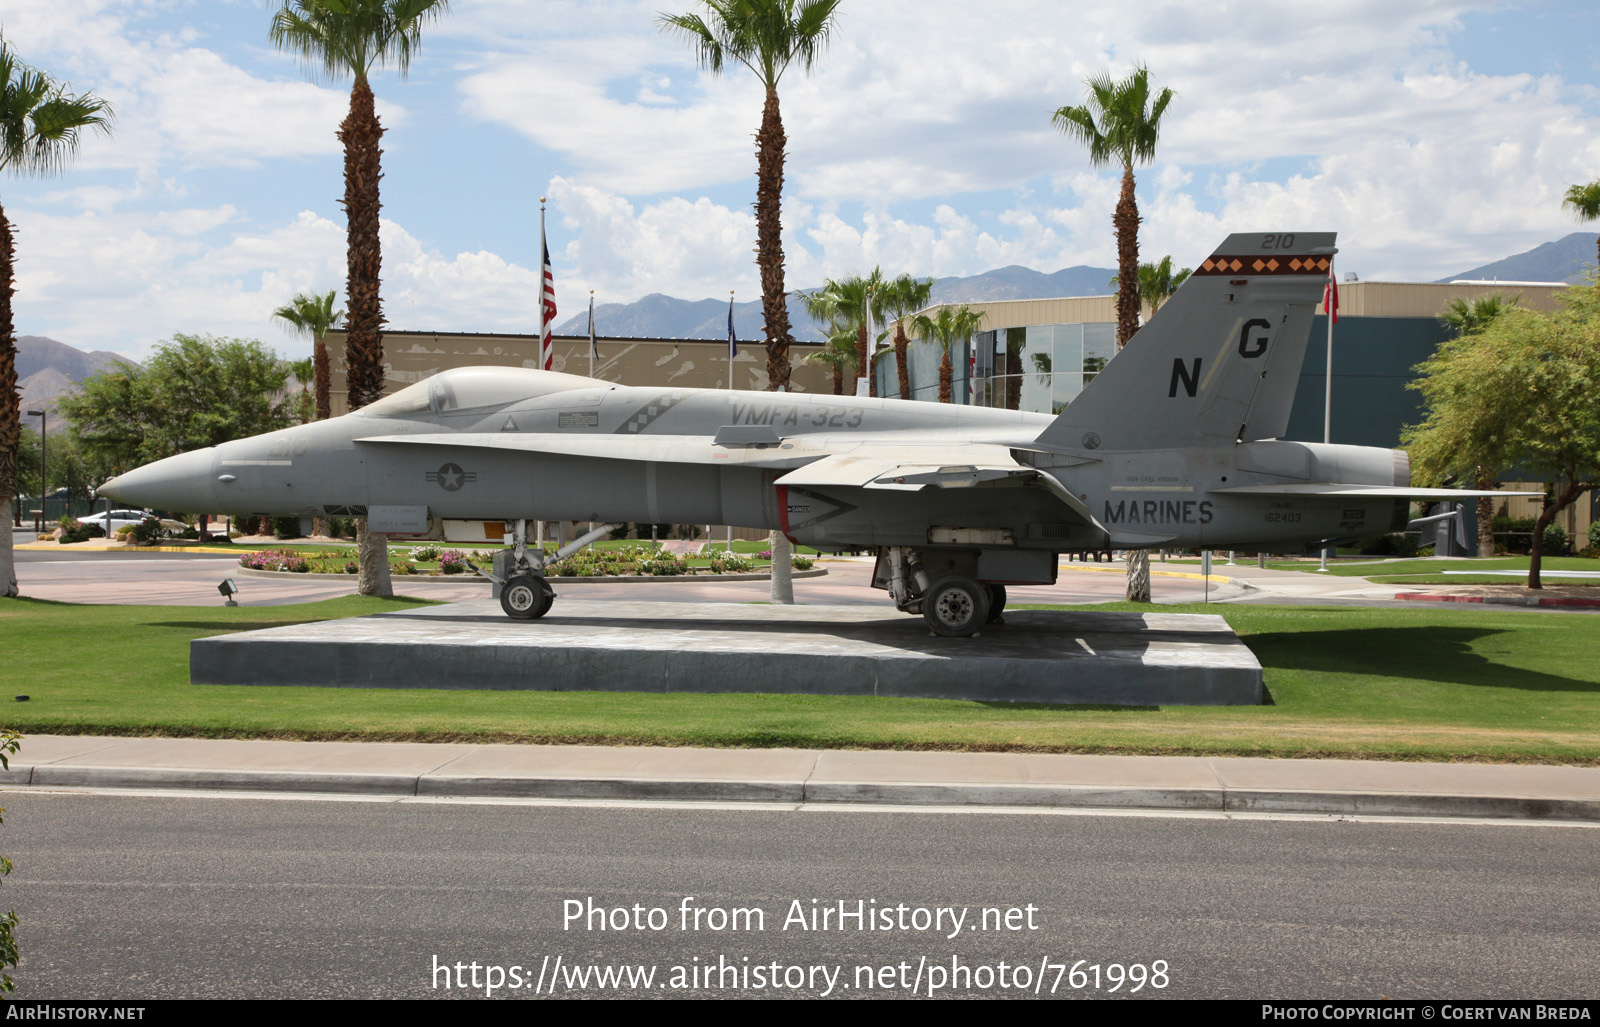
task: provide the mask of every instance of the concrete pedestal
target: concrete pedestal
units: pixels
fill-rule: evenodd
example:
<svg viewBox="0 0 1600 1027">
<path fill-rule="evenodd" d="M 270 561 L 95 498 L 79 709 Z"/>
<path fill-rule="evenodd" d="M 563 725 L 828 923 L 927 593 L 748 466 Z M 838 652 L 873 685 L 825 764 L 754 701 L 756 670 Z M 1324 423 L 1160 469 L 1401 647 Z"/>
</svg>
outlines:
<svg viewBox="0 0 1600 1027">
<path fill-rule="evenodd" d="M 1014 610 L 973 639 L 932 637 L 921 618 L 872 607 L 577 601 L 559 600 L 546 618 L 531 622 L 511 621 L 489 600 L 198 639 L 190 643 L 192 683 L 383 688 L 733 692 L 861 695 L 1066 704 L 1171 705 L 1258 705 L 1262 699 L 1262 667 L 1219 615 Z"/>
</svg>

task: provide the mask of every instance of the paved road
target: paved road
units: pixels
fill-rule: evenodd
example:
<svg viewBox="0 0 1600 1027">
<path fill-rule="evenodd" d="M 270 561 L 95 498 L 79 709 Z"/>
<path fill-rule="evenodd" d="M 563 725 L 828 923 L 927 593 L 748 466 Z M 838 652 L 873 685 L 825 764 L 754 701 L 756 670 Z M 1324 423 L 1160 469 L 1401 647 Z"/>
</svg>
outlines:
<svg viewBox="0 0 1600 1027">
<path fill-rule="evenodd" d="M 355 579 L 244 576 L 236 574 L 236 558 L 228 555 L 63 553 L 26 551 L 17 553 L 17 575 L 23 596 L 70 602 L 215 606 L 222 601 L 215 587 L 225 577 L 233 576 L 239 585 L 241 605 L 277 605 L 312 601 L 354 594 Z M 552 578 L 558 595 L 568 599 L 763 602 L 769 599 L 770 587 L 767 581 L 678 580 L 637 583 L 581 583 Z M 869 588 L 870 559 L 826 561 L 827 576 L 795 580 L 796 600 L 802 603 L 887 605 L 886 593 Z M 1054 587 L 1018 587 L 1010 590 L 1011 603 L 1097 603 L 1123 598 L 1123 576 L 1119 573 L 1068 571 Z M 486 581 L 468 579 L 458 583 L 425 582 L 394 578 L 396 594 L 448 601 L 485 598 L 489 593 Z M 1153 593 L 1160 602 L 1186 602 L 1204 599 L 1205 583 L 1190 578 L 1153 578 Z M 1221 586 L 1212 585 L 1213 599 L 1226 593 Z"/>
<path fill-rule="evenodd" d="M 1166 997 L 1593 997 L 1600 896 L 1593 884 L 1600 862 L 1594 828 L 1285 820 L 920 812 L 822 812 L 145 797 L 6 793 L 5 851 L 17 864 L 4 889 L 22 921 L 17 997 L 424 997 L 454 993 L 431 988 L 433 961 L 512 965 L 623 963 L 694 967 L 694 961 L 844 967 L 845 996 L 863 991 L 855 966 L 933 966 L 1062 963 L 1168 963 Z M 1015 930 L 969 931 L 951 939 L 930 931 L 812 932 L 782 928 L 795 899 L 809 916 L 812 902 L 875 900 L 878 906 L 1018 909 Z M 563 901 L 592 897 L 598 906 L 666 909 L 667 930 L 562 930 Z M 758 907 L 766 913 L 764 932 L 679 931 L 683 897 L 703 908 Z M 972 984 L 955 993 L 997 994 Z"/>
</svg>

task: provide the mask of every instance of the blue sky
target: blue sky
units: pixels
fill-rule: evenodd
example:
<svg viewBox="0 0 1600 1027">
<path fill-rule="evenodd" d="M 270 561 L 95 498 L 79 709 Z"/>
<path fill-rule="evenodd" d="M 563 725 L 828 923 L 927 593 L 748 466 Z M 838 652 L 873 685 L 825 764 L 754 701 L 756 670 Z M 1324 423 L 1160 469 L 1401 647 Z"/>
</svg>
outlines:
<svg viewBox="0 0 1600 1027">
<path fill-rule="evenodd" d="M 785 209 L 790 287 L 871 268 L 946 277 L 1017 263 L 1047 272 L 1075 264 L 1114 265 L 1109 217 L 1119 180 L 1049 125 L 1055 107 L 1082 102 L 1084 76 L 1141 61 L 1180 95 L 1165 121 L 1156 162 L 1139 170 L 1143 255 L 1196 264 L 1231 230 L 1338 230 L 1341 268 L 1368 279 L 1433 280 L 1579 229 L 1559 205 L 1567 185 L 1600 177 L 1600 17 L 1589 2 L 1429 0 L 1081 4 L 1055 1 L 844 0 L 835 36 L 812 76 L 793 69 L 781 90 L 790 144 Z M 690 10 L 692 0 L 459 0 L 428 32 L 407 81 L 388 71 L 373 79 L 384 124 L 385 307 L 392 328 L 533 332 L 540 195 L 549 195 L 549 230 L 562 320 L 587 301 L 627 302 L 649 293 L 755 299 L 753 141 L 762 95 L 742 68 L 715 79 L 698 70 L 688 47 L 653 24 L 659 9 Z M 7 0 L 0 29 L 20 57 L 116 103 L 115 136 L 86 139 L 77 167 L 59 178 L 0 180 L 0 201 L 18 230 L 18 332 L 138 356 L 177 331 L 258 337 L 296 357 L 305 347 L 272 325 L 268 314 L 297 291 L 343 287 L 342 161 L 334 132 L 348 102 L 348 83 L 318 82 L 268 44 L 269 0 Z"/>
</svg>

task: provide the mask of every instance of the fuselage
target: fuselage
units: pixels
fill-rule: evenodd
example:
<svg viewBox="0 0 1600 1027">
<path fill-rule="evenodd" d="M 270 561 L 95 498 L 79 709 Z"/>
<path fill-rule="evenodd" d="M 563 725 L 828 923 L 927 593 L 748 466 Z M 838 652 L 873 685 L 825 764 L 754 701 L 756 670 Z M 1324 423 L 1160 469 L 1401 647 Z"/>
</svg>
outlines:
<svg viewBox="0 0 1600 1027">
<path fill-rule="evenodd" d="M 1054 419 L 1048 415 L 890 399 L 623 386 L 574 376 L 512 368 L 463 368 L 424 381 L 361 411 L 158 461 L 111 480 L 99 491 L 120 501 L 172 511 L 290 516 L 362 515 L 371 507 L 425 509 L 429 520 L 556 520 L 720 524 L 784 530 L 797 540 L 825 547 L 928 546 L 934 529 L 967 533 L 987 544 L 1059 551 L 1107 547 L 1293 548 L 1313 541 L 1389 531 L 1401 500 L 1242 494 L 1229 489 L 1334 481 L 1386 486 L 1407 484 L 1403 452 L 1275 441 L 1118 452 L 1041 448 L 1036 440 Z M 788 471 L 828 456 L 892 454 L 894 460 L 961 466 L 979 452 L 1008 451 L 1017 462 L 1046 472 L 1081 501 L 1098 524 L 1075 523 L 1052 492 L 1035 484 L 897 490 L 775 484 Z"/>
</svg>

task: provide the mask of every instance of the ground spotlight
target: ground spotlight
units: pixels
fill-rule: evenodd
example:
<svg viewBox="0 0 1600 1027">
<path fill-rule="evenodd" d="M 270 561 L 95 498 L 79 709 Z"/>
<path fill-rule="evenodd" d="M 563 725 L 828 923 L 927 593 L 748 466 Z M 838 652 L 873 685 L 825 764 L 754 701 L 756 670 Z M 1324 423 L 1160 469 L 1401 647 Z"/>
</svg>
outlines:
<svg viewBox="0 0 1600 1027">
<path fill-rule="evenodd" d="M 238 592 L 238 587 L 232 578 L 223 580 L 217 587 L 219 592 L 225 599 L 225 607 L 235 607 L 239 605 L 232 597 Z"/>
</svg>

